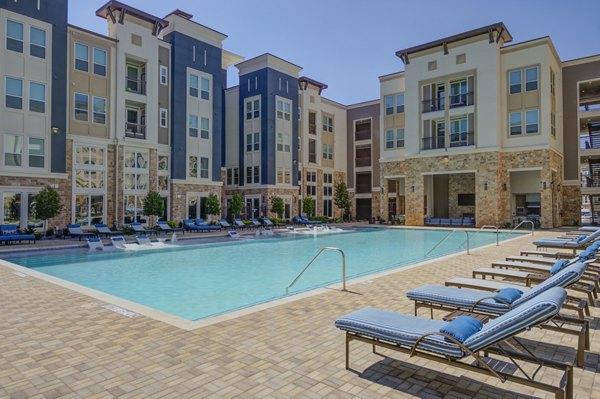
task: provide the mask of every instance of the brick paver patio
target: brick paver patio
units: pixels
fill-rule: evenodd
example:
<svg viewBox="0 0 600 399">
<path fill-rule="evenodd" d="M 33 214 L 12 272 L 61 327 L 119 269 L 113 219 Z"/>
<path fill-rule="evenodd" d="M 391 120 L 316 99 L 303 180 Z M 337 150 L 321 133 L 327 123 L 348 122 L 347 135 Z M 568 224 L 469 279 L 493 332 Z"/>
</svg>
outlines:
<svg viewBox="0 0 600 399">
<path fill-rule="evenodd" d="M 528 237 L 495 246 L 401 271 L 368 281 L 351 284 L 347 293 L 333 290 L 192 331 L 186 331 L 144 316 L 129 318 L 102 308 L 106 303 L 32 277 L 22 277 L 0 265 L 0 397 L 17 398 L 286 398 L 345 398 L 442 397 L 455 398 L 484 397 L 547 397 L 543 392 L 419 359 L 410 359 L 396 352 L 380 350 L 380 354 L 372 354 L 370 345 L 355 343 L 351 346 L 351 371 L 344 369 L 344 335 L 333 326 L 336 318 L 366 305 L 412 314 L 414 306 L 403 295 L 407 290 L 426 283 L 440 284 L 452 276 L 468 276 L 474 267 L 483 266 L 531 246 L 532 237 Z M 591 350 L 586 354 L 585 367 L 575 369 L 575 398 L 600 398 L 600 310 L 593 308 Z M 576 338 L 536 329 L 523 335 L 529 342 L 538 341 L 538 353 L 557 359 L 573 359 Z M 551 232 L 537 232 L 535 238 L 557 235 Z"/>
</svg>

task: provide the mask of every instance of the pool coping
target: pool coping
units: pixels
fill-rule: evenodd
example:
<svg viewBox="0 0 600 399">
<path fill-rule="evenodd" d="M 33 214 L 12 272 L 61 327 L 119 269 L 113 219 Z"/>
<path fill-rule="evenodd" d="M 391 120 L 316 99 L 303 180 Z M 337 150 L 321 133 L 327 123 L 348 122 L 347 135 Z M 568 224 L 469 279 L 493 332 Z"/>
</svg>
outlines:
<svg viewBox="0 0 600 399">
<path fill-rule="evenodd" d="M 106 303 L 101 305 L 108 310 L 117 312 L 130 317 L 145 316 L 153 319 L 187 331 L 192 331 L 204 327 L 240 317 L 305 298 L 311 297 L 332 290 L 337 290 L 341 291 L 342 283 L 337 283 L 303 292 L 286 297 L 261 303 L 237 310 L 195 321 L 186 319 L 125 299 L 46 274 L 41 272 L 0 259 L 0 265 L 12 270 L 16 275 L 23 278 L 32 277 L 73 291 Z M 351 292 L 348 286 L 354 284 L 368 283 L 372 280 L 418 267 L 434 262 L 466 254 L 467 250 L 433 258 L 420 262 L 346 280 L 347 290 Z M 505 239 L 500 242 L 507 242 L 527 238 L 530 234 L 523 234 L 516 237 Z M 469 249 L 471 253 L 497 245 L 492 243 L 480 247 Z M 384 228 L 403 228 L 410 229 L 415 228 L 422 229 L 422 226 L 388 226 Z M 479 231 L 471 229 L 449 229 L 460 231 Z"/>
</svg>

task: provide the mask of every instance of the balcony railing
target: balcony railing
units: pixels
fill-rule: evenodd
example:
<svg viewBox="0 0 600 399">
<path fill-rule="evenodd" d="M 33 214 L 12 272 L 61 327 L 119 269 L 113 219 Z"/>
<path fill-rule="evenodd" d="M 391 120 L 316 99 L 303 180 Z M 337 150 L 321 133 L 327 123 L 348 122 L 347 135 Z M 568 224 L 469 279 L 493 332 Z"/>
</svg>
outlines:
<svg viewBox="0 0 600 399">
<path fill-rule="evenodd" d="M 146 82 L 147 81 L 138 79 L 130 78 L 126 77 L 126 91 L 143 95 L 146 95 Z"/>
<path fill-rule="evenodd" d="M 454 95 L 449 96 L 450 106 L 451 109 L 466 106 L 473 105 L 473 92 L 468 92 L 470 93 L 465 93 Z"/>
<path fill-rule="evenodd" d="M 445 136 L 438 136 L 436 137 L 427 137 L 422 139 L 422 150 L 428 150 L 445 148 Z"/>
<path fill-rule="evenodd" d="M 449 147 L 456 147 L 469 146 L 474 145 L 474 132 L 468 132 L 463 133 L 450 133 L 450 143 Z"/>
<path fill-rule="evenodd" d="M 445 108 L 445 99 L 442 97 L 438 97 L 440 98 L 435 98 L 422 101 L 423 110 L 422 112 L 424 113 L 437 111 L 444 110 Z"/>
<path fill-rule="evenodd" d="M 141 139 L 145 139 L 146 137 L 146 126 L 142 124 L 130 123 L 126 123 L 125 132 L 125 136 L 127 137 Z"/>
<path fill-rule="evenodd" d="M 358 194 L 362 194 L 371 193 L 372 189 L 371 184 L 356 184 L 355 191 Z"/>
<path fill-rule="evenodd" d="M 369 129 L 367 130 L 362 130 L 364 131 L 357 130 L 355 133 L 355 141 L 368 140 L 372 139 L 371 138 L 371 130 Z"/>
</svg>

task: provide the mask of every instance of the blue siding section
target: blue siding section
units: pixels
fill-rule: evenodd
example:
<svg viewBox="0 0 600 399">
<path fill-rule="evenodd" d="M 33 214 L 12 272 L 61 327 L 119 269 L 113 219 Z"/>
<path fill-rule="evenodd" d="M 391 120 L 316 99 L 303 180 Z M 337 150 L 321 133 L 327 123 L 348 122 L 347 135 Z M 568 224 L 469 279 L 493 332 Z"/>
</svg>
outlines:
<svg viewBox="0 0 600 399">
<path fill-rule="evenodd" d="M 292 102 L 292 150 L 293 160 L 297 160 L 298 156 L 298 79 L 270 68 L 265 68 L 239 77 L 239 126 L 240 130 L 239 134 L 240 146 L 239 150 L 240 178 L 240 185 L 245 185 L 245 170 L 244 159 L 245 147 L 244 124 L 245 113 L 244 102 L 246 98 L 261 94 L 261 169 L 260 184 L 276 185 L 276 134 L 275 130 L 276 110 L 276 96 L 288 99 Z M 297 162 L 294 162 L 292 168 L 292 184 L 297 186 Z M 279 78 L 282 78 L 282 87 L 279 91 Z M 248 79 L 250 79 L 250 90 L 248 90 Z M 256 84 L 255 78 L 258 78 L 258 84 Z"/>
<path fill-rule="evenodd" d="M 221 77 L 223 90 L 221 110 L 222 109 L 221 115 L 222 133 L 221 138 L 222 136 L 221 143 L 221 167 L 224 167 L 226 163 L 226 113 L 226 100 L 225 96 L 224 91 L 227 87 L 227 70 L 223 68 Z"/>
<path fill-rule="evenodd" d="M 67 57 L 68 39 L 67 35 L 68 13 L 68 4 L 67 0 L 40 1 L 40 10 L 37 9 L 37 0 L 0 0 L 0 7 L 19 14 L 48 23 L 52 25 L 52 47 L 47 53 L 52 56 L 52 65 L 51 118 L 51 127 L 58 127 L 59 133 L 50 135 L 50 146 L 51 156 L 50 171 L 56 173 L 66 173 L 66 139 L 67 123 L 66 119 L 67 111 L 67 69 L 68 61 Z"/>
<path fill-rule="evenodd" d="M 171 136 L 172 151 L 171 156 L 171 171 L 173 179 L 186 179 L 187 109 L 187 68 L 189 67 L 212 75 L 212 89 L 211 98 L 213 110 L 212 121 L 212 173 L 211 180 L 216 181 L 221 181 L 221 167 L 223 162 L 224 112 L 224 90 L 226 83 L 222 68 L 222 50 L 218 48 L 178 32 L 172 32 L 164 38 L 172 45 L 171 54 L 171 97 L 172 101 Z M 207 51 L 207 65 L 204 65 L 204 51 Z M 196 49 L 196 61 L 193 60 L 194 45 Z"/>
</svg>

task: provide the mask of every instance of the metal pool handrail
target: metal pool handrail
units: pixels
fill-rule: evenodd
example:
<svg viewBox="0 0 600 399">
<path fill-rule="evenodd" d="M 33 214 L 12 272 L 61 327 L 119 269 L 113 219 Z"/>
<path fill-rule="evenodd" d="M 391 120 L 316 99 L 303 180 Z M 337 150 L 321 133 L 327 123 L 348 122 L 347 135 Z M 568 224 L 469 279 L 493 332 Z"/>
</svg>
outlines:
<svg viewBox="0 0 600 399">
<path fill-rule="evenodd" d="M 497 226 L 493 225 L 484 225 L 477 231 L 476 235 L 486 229 L 495 229 L 496 233 L 496 236 L 497 246 L 499 246 L 499 229 Z"/>
<path fill-rule="evenodd" d="M 299 274 L 286 289 L 286 294 L 288 293 L 290 288 L 294 285 L 307 270 L 321 254 L 326 251 L 336 251 L 340 253 L 342 257 L 342 284 L 343 286 L 342 291 L 346 291 L 346 260 L 344 251 L 339 248 L 335 247 L 323 247 L 318 252 Z"/>
<path fill-rule="evenodd" d="M 529 220 L 523 220 L 515 227 L 508 233 L 511 234 L 516 230 L 522 225 L 526 223 L 532 224 L 531 225 L 531 233 L 533 237 L 534 233 L 535 225 L 533 221 Z"/>
<path fill-rule="evenodd" d="M 426 257 L 445 241 L 454 233 L 458 231 L 462 231 L 466 234 L 467 238 L 466 242 L 467 246 L 466 251 L 467 249 L 467 254 L 470 255 L 470 241 L 469 232 L 465 230 L 458 230 L 454 229 L 456 230 L 452 230 L 445 236 L 424 255 L 424 257 Z"/>
</svg>

